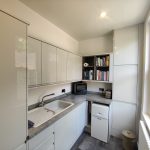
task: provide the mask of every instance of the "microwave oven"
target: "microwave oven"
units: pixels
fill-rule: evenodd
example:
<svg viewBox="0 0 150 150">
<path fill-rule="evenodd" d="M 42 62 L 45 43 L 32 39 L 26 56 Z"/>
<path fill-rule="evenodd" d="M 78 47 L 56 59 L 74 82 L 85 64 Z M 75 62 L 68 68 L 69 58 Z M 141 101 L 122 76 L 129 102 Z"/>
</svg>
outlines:
<svg viewBox="0 0 150 150">
<path fill-rule="evenodd" d="M 81 81 L 79 82 L 73 82 L 72 85 L 72 93 L 78 95 L 85 95 L 87 92 L 87 83 Z"/>
</svg>

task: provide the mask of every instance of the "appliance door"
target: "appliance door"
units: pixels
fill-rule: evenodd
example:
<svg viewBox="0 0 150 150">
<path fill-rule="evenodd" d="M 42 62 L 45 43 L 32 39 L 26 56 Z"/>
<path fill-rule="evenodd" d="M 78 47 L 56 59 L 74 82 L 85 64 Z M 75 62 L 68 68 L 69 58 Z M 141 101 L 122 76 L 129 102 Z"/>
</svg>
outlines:
<svg viewBox="0 0 150 150">
<path fill-rule="evenodd" d="M 108 119 L 109 115 L 109 107 L 104 105 L 98 104 L 92 104 L 92 115 L 98 117 Z"/>
<path fill-rule="evenodd" d="M 108 119 L 106 119 L 99 117 L 92 116 L 91 131 L 91 136 L 102 141 L 106 143 L 108 142 Z"/>
<path fill-rule="evenodd" d="M 87 87 L 86 84 L 77 84 L 76 88 L 77 92 L 79 92 L 85 90 L 86 90 Z"/>
</svg>

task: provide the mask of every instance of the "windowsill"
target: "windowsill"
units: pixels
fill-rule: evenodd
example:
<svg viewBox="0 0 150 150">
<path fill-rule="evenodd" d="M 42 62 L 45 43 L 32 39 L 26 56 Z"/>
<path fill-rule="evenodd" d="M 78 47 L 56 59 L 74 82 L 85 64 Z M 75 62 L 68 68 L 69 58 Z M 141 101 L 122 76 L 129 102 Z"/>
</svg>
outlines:
<svg viewBox="0 0 150 150">
<path fill-rule="evenodd" d="M 146 125 L 146 129 L 147 128 L 150 134 L 150 115 L 143 113 L 142 116 L 143 114 L 143 118 Z"/>
</svg>

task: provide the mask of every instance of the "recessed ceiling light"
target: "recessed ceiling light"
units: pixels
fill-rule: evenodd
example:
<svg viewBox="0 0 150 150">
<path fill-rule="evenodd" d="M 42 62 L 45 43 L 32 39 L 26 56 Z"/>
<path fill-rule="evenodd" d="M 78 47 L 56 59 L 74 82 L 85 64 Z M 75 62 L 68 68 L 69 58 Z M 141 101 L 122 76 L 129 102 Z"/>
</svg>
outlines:
<svg viewBox="0 0 150 150">
<path fill-rule="evenodd" d="M 107 12 L 102 11 L 104 12 L 101 12 L 100 16 L 101 18 L 105 18 L 107 14 L 105 13 Z"/>
</svg>

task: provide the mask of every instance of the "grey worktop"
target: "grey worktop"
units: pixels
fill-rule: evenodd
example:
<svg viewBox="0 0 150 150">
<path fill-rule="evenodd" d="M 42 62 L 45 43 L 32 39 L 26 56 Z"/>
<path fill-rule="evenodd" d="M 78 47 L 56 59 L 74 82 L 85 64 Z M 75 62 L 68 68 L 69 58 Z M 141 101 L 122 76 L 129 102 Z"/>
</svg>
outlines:
<svg viewBox="0 0 150 150">
<path fill-rule="evenodd" d="M 106 99 L 101 97 L 100 95 L 96 94 L 91 93 L 93 94 L 81 95 L 72 95 L 74 94 L 65 95 L 61 97 L 59 97 L 59 99 L 70 102 L 74 103 L 74 105 L 63 112 L 52 118 L 41 125 L 35 128 L 30 128 L 28 131 L 28 136 L 30 140 L 33 136 L 35 136 L 36 135 L 44 129 L 51 125 L 58 120 L 63 117 L 71 111 L 77 107 L 82 103 L 87 100 L 87 101 L 96 102 L 98 103 L 110 105 L 111 104 L 111 100 Z M 58 99 L 57 97 L 56 99 Z M 54 98 L 53 100 L 55 100 Z"/>
</svg>

